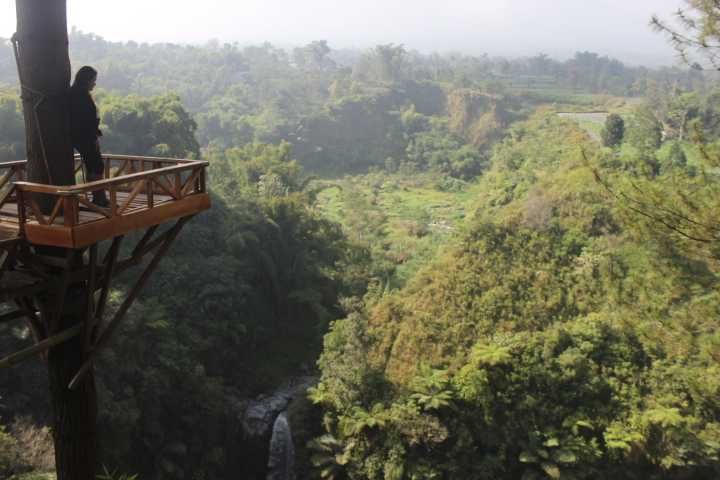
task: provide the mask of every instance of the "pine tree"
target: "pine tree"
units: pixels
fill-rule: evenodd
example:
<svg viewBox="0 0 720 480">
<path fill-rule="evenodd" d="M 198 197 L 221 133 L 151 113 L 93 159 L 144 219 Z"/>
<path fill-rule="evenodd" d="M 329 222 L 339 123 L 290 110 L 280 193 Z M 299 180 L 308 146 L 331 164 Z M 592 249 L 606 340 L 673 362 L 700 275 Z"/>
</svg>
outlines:
<svg viewBox="0 0 720 480">
<path fill-rule="evenodd" d="M 603 145 L 607 147 L 617 147 L 622 143 L 625 131 L 624 120 L 618 114 L 610 114 L 606 119 L 604 127 L 601 134 Z"/>
</svg>

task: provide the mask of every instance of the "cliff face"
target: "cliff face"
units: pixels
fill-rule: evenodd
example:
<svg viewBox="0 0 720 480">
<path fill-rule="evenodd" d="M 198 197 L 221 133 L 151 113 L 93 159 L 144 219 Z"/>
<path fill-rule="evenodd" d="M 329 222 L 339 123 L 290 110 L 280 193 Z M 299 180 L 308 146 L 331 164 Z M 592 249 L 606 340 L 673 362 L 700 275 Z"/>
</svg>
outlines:
<svg viewBox="0 0 720 480">
<path fill-rule="evenodd" d="M 511 115 L 508 110 L 509 105 L 503 97 L 489 94 L 471 89 L 459 89 L 449 92 L 447 102 L 447 114 L 449 119 L 448 126 L 452 132 L 466 139 L 472 144 L 478 147 L 488 146 L 494 140 L 500 137 L 503 131 L 509 124 L 511 120 Z"/>
</svg>

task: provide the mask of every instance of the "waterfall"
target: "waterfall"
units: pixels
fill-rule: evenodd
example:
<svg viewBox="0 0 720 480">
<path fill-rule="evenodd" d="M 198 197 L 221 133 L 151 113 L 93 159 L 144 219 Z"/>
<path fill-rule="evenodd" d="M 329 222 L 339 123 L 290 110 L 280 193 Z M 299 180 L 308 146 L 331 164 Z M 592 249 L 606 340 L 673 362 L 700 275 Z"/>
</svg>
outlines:
<svg viewBox="0 0 720 480">
<path fill-rule="evenodd" d="M 278 416 L 274 422 L 270 444 L 268 460 L 268 469 L 267 480 L 295 480 L 294 470 L 294 456 L 295 455 L 291 432 L 286 413 L 282 412 Z"/>
</svg>

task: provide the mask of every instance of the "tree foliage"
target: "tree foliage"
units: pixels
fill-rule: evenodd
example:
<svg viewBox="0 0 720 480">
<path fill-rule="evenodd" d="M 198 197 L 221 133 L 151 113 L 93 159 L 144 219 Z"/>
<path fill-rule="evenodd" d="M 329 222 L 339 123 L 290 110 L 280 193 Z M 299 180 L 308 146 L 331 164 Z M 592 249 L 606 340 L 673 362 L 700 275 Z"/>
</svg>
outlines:
<svg viewBox="0 0 720 480">
<path fill-rule="evenodd" d="M 320 362 L 323 377 L 311 396 L 326 410 L 325 428 L 347 460 L 337 466 L 348 478 L 638 478 L 713 478 L 718 472 L 717 418 L 717 381 L 702 385 L 694 379 L 711 378 L 718 367 L 716 358 L 707 355 L 714 347 L 715 316 L 706 314 L 720 307 L 714 263 L 658 235 L 647 236 L 636 215 L 613 203 L 581 159 L 579 146 L 609 175 L 662 189 L 662 181 L 686 168 L 639 180 L 568 124 L 544 113 L 511 128 L 511 135 L 494 149 L 489 170 L 483 176 L 477 219 L 456 247 L 421 271 L 405 288 L 368 307 L 367 314 L 336 321 L 326 339 Z M 341 366 L 344 359 L 365 359 L 358 370 Z"/>
<path fill-rule="evenodd" d="M 622 143 L 625 131 L 625 126 L 623 118 L 616 114 L 610 114 L 606 119 L 604 127 L 601 134 L 603 145 L 607 147 L 617 147 Z"/>
<path fill-rule="evenodd" d="M 288 51 L 269 44 L 243 47 L 213 42 L 200 46 L 108 42 L 94 35 L 73 31 L 74 61 L 98 65 L 104 151 L 119 153 L 202 157 L 209 160 L 213 209 L 192 221 L 99 362 L 105 464 L 149 478 L 255 478 L 265 467 L 264 457 L 249 458 L 240 425 L 248 400 L 309 369 L 317 358 L 320 380 L 309 394 L 323 420 L 304 429 L 317 437 L 307 446 L 318 477 L 331 479 L 524 478 L 715 478 L 718 474 L 718 309 L 717 184 L 719 123 L 717 90 L 700 71 L 635 68 L 587 51 L 560 62 L 543 55 L 513 60 L 483 56 L 421 54 L 390 43 L 365 52 L 335 50 L 322 40 Z M 627 131 L 619 135 L 619 116 L 608 116 L 614 150 L 600 148 L 578 125 L 555 114 L 558 109 L 614 105 L 589 93 L 647 96 L 639 108 L 622 107 Z M 15 89 L 0 94 L 0 158 L 21 159 L 24 142 Z M 42 411 L 30 394 L 12 399 L 17 412 Z M 110 308 L 116 308 L 131 279 L 124 279 L 113 294 Z M 438 222 L 437 209 L 452 213 L 452 222 Z M 0 434 L 0 450 L 13 442 Z M 0 57 L 10 59 L 3 42 Z"/>
<path fill-rule="evenodd" d="M 695 59 L 698 55 L 707 61 L 712 68 L 717 69 L 720 65 L 719 51 L 720 47 L 720 5 L 712 0 L 685 0 L 685 8 L 681 8 L 674 14 L 675 24 L 670 23 L 657 16 L 653 16 L 651 23 L 656 30 L 667 35 L 671 43 L 686 63 L 692 64 L 693 68 L 702 69 L 703 65 Z"/>
</svg>

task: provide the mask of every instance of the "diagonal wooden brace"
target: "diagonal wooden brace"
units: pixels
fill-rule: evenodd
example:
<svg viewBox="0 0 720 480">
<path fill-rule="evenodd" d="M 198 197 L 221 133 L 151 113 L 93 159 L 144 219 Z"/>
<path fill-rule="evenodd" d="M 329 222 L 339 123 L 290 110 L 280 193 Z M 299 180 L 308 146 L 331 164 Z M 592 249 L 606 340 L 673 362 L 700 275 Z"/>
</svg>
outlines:
<svg viewBox="0 0 720 480">
<path fill-rule="evenodd" d="M 105 329 L 103 330 L 93 348 L 89 353 L 86 360 L 68 385 L 68 389 L 75 389 L 80 382 L 85 374 L 91 367 L 96 356 L 108 343 L 112 334 L 123 319 L 127 311 L 133 303 L 139 293 L 177 236 L 184 225 L 190 218 L 189 216 L 179 219 L 169 231 L 170 233 L 160 247 L 141 275 L 116 313 Z"/>
</svg>

